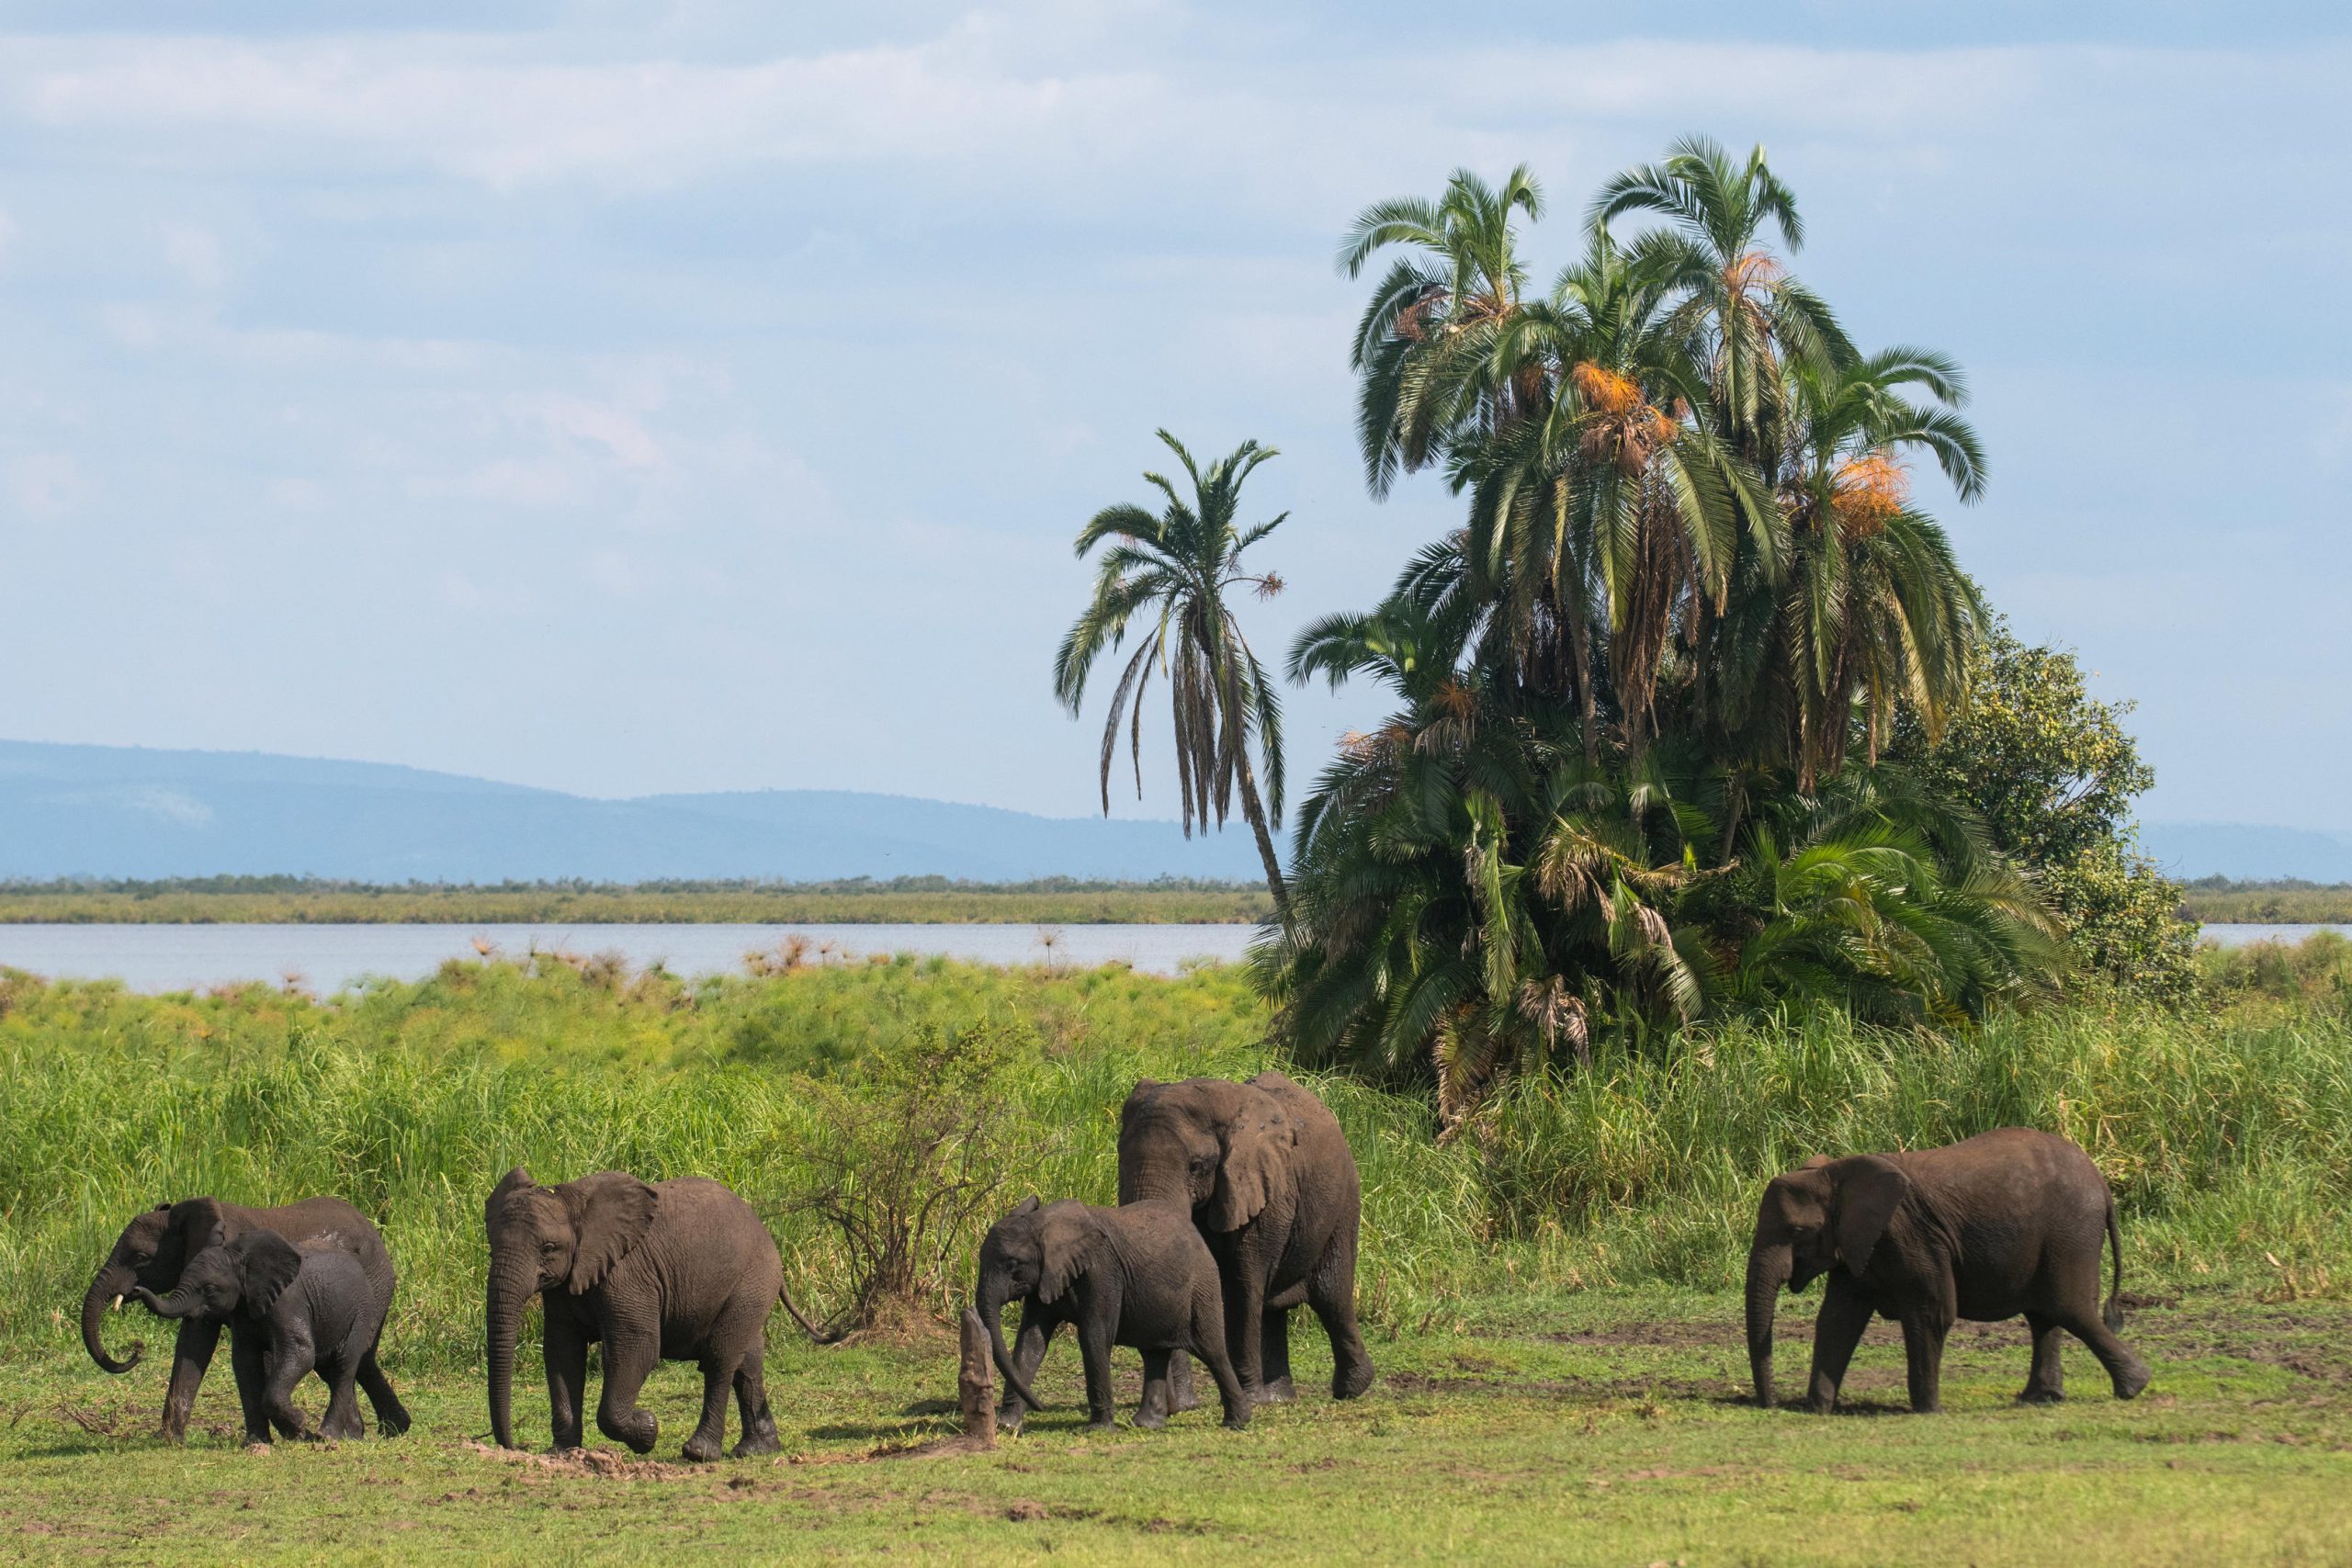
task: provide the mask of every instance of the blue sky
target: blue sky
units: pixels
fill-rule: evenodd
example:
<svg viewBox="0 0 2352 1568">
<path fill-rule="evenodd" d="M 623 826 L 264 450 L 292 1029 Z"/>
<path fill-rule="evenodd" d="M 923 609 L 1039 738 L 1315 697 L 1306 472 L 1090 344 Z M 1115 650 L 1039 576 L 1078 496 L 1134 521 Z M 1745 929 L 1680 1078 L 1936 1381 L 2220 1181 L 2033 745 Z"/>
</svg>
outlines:
<svg viewBox="0 0 2352 1568">
<path fill-rule="evenodd" d="M 398 761 L 604 795 L 774 785 L 882 790 L 1075 815 L 1091 808 L 1099 716 L 1073 724 L 1049 700 L 1048 660 L 1087 583 L 1067 541 L 1097 505 L 1136 498 L 1161 423 L 1209 452 L 1253 435 L 1283 450 L 1251 483 L 1261 511 L 1294 513 L 1264 555 L 1292 587 L 1250 623 L 1270 654 L 1308 616 L 1365 604 L 1455 510 L 1431 479 L 1371 502 L 1352 455 L 1345 342 L 1362 291 L 1331 270 L 1334 242 L 1366 202 L 1530 162 L 1554 206 L 1527 248 L 1548 276 L 1598 182 L 1690 130 L 1769 147 L 1810 229 L 1796 265 L 1865 343 L 1926 343 L 1968 366 L 1994 482 L 1977 506 L 1935 498 L 1970 567 L 2025 635 L 2071 643 L 2134 719 L 2161 782 L 2145 815 L 2352 829 L 2352 332 L 2339 305 L 2352 207 L 2352 41 L 2323 7 L 1879 5 L 1480 7 L 1473 24 L 1431 6 L 862 6 L 532 4 L 0 4 L 0 734 L 29 739 L 272 750 Z M 1375 701 L 1312 692 L 1290 698 L 1293 771 L 1306 775 Z M 1151 772 L 1121 814 L 1173 815 Z"/>
</svg>

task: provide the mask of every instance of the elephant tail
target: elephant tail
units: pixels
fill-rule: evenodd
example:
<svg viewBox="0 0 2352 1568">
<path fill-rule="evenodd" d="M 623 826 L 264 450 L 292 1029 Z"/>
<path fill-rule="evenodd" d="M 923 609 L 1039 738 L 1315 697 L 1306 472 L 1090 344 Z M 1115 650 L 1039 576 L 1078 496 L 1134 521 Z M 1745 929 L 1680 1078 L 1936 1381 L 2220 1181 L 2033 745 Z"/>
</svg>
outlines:
<svg viewBox="0 0 2352 1568">
<path fill-rule="evenodd" d="M 786 1289 L 779 1284 L 779 1299 L 787 1312 L 815 1344 L 821 1346 L 836 1344 L 845 1337 L 846 1330 L 824 1329 L 811 1321 L 794 1303 Z"/>
<path fill-rule="evenodd" d="M 2120 1332 L 2124 1325 L 2124 1314 L 2120 1301 L 2122 1272 L 2122 1247 L 2114 1202 L 2111 1193 L 2108 1197 L 2106 1214 L 2106 1235 L 2113 1253 L 2110 1292 L 2102 1313 L 2102 1321 L 2110 1333 Z"/>
</svg>

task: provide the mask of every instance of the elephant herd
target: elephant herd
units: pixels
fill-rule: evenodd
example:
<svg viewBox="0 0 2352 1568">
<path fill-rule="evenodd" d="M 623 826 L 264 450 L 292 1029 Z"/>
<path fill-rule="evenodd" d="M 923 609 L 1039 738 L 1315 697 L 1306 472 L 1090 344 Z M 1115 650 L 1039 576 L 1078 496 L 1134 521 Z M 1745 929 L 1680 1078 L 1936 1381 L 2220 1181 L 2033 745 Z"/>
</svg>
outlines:
<svg viewBox="0 0 2352 1568">
<path fill-rule="evenodd" d="M 1140 1349 L 1146 1376 L 1136 1425 L 1153 1428 L 1193 1404 L 1191 1360 L 1209 1369 L 1227 1427 L 1245 1427 L 1255 1403 L 1294 1399 L 1288 1314 L 1306 1305 L 1330 1341 L 1334 1398 L 1362 1395 L 1374 1377 L 1353 1310 L 1361 1197 L 1356 1164 L 1335 1117 L 1311 1092 L 1272 1071 L 1243 1083 L 1206 1078 L 1138 1084 L 1121 1111 L 1116 1206 L 1027 1199 L 987 1233 L 973 1296 L 1005 1385 L 998 1423 L 1017 1428 L 1051 1337 L 1067 1323 L 1080 1342 L 1091 1424 L 1112 1424 L 1111 1348 Z M 2147 1384 L 2147 1366 L 2116 1337 L 2122 1255 L 2110 1192 L 2086 1155 L 2062 1137 L 2006 1128 L 1941 1149 L 1814 1160 L 1770 1182 L 1760 1203 L 1747 1275 L 1747 1329 L 1757 1402 L 1773 1404 L 1773 1316 L 1778 1293 L 1828 1277 L 1815 1327 L 1809 1406 L 1831 1409 L 1853 1348 L 1873 1314 L 1902 1325 L 1914 1409 L 1936 1410 L 1943 1340 L 1953 1320 L 2026 1317 L 2034 1337 L 2027 1402 L 2063 1398 L 2059 1333 L 2085 1340 L 2127 1400 Z M 735 1455 L 775 1451 L 780 1442 L 763 1384 L 763 1326 L 784 1287 L 777 1247 L 749 1204 L 719 1183 L 691 1178 L 651 1183 L 612 1170 L 547 1187 L 514 1168 L 486 1199 L 488 1398 L 495 1439 L 513 1448 L 512 1368 L 524 1307 L 540 1296 L 553 1446 L 576 1449 L 584 1440 L 586 1348 L 604 1346 L 597 1430 L 641 1454 L 655 1447 L 657 1421 L 636 1399 L 657 1360 L 693 1360 L 705 1379 L 701 1416 L 683 1451 L 694 1461 L 718 1456 L 731 1393 L 741 1429 Z M 179 1325 L 162 1433 L 179 1441 L 222 1328 L 228 1329 L 246 1439 L 358 1437 L 362 1392 L 386 1437 L 406 1431 L 411 1419 L 377 1360 L 395 1278 L 381 1235 L 347 1201 L 323 1197 L 262 1210 L 194 1197 L 132 1219 L 93 1279 L 80 1320 L 85 1347 L 105 1371 L 129 1372 L 143 1347 L 114 1359 L 100 1335 L 106 1309 L 132 1298 Z M 289 1396 L 315 1371 L 331 1393 L 316 1429 Z M 2098 1294 L 2102 1243 L 2115 1247 L 2115 1286 L 2102 1310 Z M 1002 1310 L 1017 1299 L 1023 1309 L 1015 1344 L 1004 1341 Z"/>
</svg>

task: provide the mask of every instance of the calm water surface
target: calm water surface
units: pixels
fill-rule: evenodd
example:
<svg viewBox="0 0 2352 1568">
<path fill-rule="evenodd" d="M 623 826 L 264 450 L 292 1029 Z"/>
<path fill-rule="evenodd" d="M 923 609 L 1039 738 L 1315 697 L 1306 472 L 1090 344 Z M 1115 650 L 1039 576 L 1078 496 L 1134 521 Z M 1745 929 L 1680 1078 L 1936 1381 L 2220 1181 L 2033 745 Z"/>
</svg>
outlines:
<svg viewBox="0 0 2352 1568">
<path fill-rule="evenodd" d="M 247 980 L 279 983 L 291 975 L 323 994 L 371 976 L 422 978 L 448 958 L 473 958 L 478 939 L 511 958 L 548 948 L 584 954 L 619 953 L 636 968 L 660 962 L 684 976 L 741 971 L 748 953 L 775 953 L 795 935 L 806 941 L 809 959 L 906 953 L 944 955 L 988 964 L 1090 966 L 1118 960 L 1152 973 L 1173 974 L 1189 959 L 1240 960 L 1258 928 L 1247 924 L 1036 925 L 308 925 L 275 924 L 150 925 L 0 925 L 0 964 L 54 977 L 119 978 L 135 991 L 156 992 L 194 989 Z"/>
<path fill-rule="evenodd" d="M 1188 960 L 1239 961 L 1257 930 L 1250 925 L 0 925 L 0 964 L 55 977 L 119 978 L 137 991 L 192 990 L 250 979 L 277 984 L 291 975 L 323 994 L 372 976 L 421 978 L 448 958 L 472 958 L 478 938 L 503 955 L 521 957 L 537 947 L 582 953 L 619 953 L 636 968 L 660 962 L 684 976 L 741 972 L 747 953 L 775 953 L 792 936 L 805 940 L 811 958 L 914 953 L 999 964 L 1036 964 L 1089 966 L 1116 960 L 1150 973 L 1173 974 Z M 2352 934 L 2352 927 L 2311 925 L 2212 925 L 2203 934 L 2227 947 L 2265 940 L 2298 941 L 2323 929 Z"/>
</svg>

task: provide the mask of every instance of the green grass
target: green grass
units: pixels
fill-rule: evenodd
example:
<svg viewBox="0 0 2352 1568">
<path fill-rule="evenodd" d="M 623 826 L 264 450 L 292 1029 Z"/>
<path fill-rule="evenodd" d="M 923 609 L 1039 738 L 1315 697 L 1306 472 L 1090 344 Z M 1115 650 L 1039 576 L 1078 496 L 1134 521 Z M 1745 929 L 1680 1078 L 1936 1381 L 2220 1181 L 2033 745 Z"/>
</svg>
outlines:
<svg viewBox="0 0 2352 1568">
<path fill-rule="evenodd" d="M 214 878 L 193 883 L 0 884 L 0 923 L 670 924 L 1082 924 L 1256 923 L 1271 914 L 1271 897 L 1263 886 L 1204 884 L 1095 884 L 1061 881 L 999 886 L 915 877 L 890 884 L 853 883 L 804 886 L 742 883 L 372 886 L 288 878 Z"/>
<path fill-rule="evenodd" d="M 2352 886 L 2298 883 L 2281 885 L 2193 884 L 2182 888 L 2181 907 L 2186 917 L 2202 923 L 2298 924 L 2302 923 L 2352 923 Z"/>
<path fill-rule="evenodd" d="M 1238 971 L 1006 970 L 919 959 L 694 982 L 541 955 L 527 965 L 475 963 L 322 1001 L 256 986 L 218 995 L 141 998 L 115 986 L 0 979 L 0 1345 L 13 1373 L 0 1404 L 0 1538 L 37 1553 L 175 1561 L 423 1554 L 622 1560 L 707 1542 L 761 1555 L 925 1555 L 944 1560 L 1312 1557 L 1726 1562 L 2339 1561 L 2352 1532 L 2352 1025 L 2338 949 L 2319 943 L 2214 976 L 2216 1003 L 2186 1016 L 2077 1005 L 1946 1038 L 1861 1031 L 1829 1016 L 1600 1053 L 1587 1074 L 1514 1089 L 1443 1146 L 1421 1098 L 1340 1078 L 1313 1079 L 1348 1128 L 1367 1188 L 1361 1303 L 1384 1380 L 1368 1401 L 1275 1408 L 1238 1438 L 1193 1418 L 1164 1435 L 1079 1436 L 1077 1356 L 1064 1345 L 1046 1377 L 1056 1411 L 993 1457 L 868 1461 L 875 1449 L 938 1432 L 954 1362 L 943 1343 L 815 1351 L 770 1325 L 778 1409 L 800 1463 L 552 1471 L 467 1448 L 481 1430 L 481 1195 L 511 1163 L 550 1180 L 604 1167 L 718 1177 L 754 1200 L 780 1237 L 797 1295 L 836 1305 L 844 1283 L 831 1238 L 789 1202 L 812 1179 L 804 1150 L 835 1136 L 812 1084 L 868 1096 L 867 1066 L 938 1031 L 990 1030 L 1008 1137 L 1003 1195 L 1111 1196 L 1116 1108 L 1137 1076 L 1246 1075 L 1272 1063 L 1262 1007 Z M 1816 1419 L 1746 1408 L 1735 1285 L 1760 1179 L 1815 1151 L 1922 1145 L 2011 1122 L 2063 1130 L 2094 1152 L 2122 1201 L 2130 1290 L 2164 1299 L 2132 1329 L 2159 1370 L 2149 1397 L 2116 1405 L 2078 1348 L 2076 1402 L 2053 1412 L 2010 1406 L 2027 1356 L 2017 1325 L 1956 1336 L 1946 1417 Z M 402 1273 L 387 1360 L 423 1419 L 410 1438 L 247 1457 L 227 1443 L 233 1390 L 218 1366 L 199 1416 L 216 1429 L 182 1452 L 152 1439 L 163 1368 L 108 1380 L 81 1356 L 73 1313 L 95 1263 L 130 1213 L 162 1198 L 203 1191 L 249 1202 L 339 1191 L 379 1217 Z M 1880 1329 L 1850 1388 L 1866 1411 L 1900 1402 L 1900 1354 Z M 668 1464 L 690 1418 L 692 1374 L 672 1368 L 655 1384 Z M 517 1411 L 543 1439 L 546 1411 L 526 1370 Z M 977 1237 L 944 1237 L 952 1295 Z M 1806 1333 L 1811 1302 L 1792 1302 L 1782 1331 Z M 134 1314 L 109 1326 L 117 1348 L 143 1328 Z"/>
<path fill-rule="evenodd" d="M 910 1559 L 945 1562 L 1534 1562 L 1589 1564 L 2344 1563 L 2352 1548 L 2352 1309 L 2204 1293 L 2137 1314 L 2125 1332 L 2151 1359 L 2156 1381 L 2138 1402 L 2113 1402 L 2086 1351 L 2070 1348 L 2074 1399 L 2061 1407 L 2018 1407 L 2028 1348 L 2016 1324 L 1956 1330 L 1948 1356 L 1943 1416 L 1902 1415 L 1900 1344 L 1888 1325 L 1875 1326 L 1849 1377 L 1849 1411 L 1826 1418 L 1747 1405 L 1736 1297 L 1553 1292 L 1463 1305 L 1461 1316 L 1373 1340 L 1383 1377 L 1364 1400 L 1336 1405 L 1317 1390 L 1230 1435 L 1204 1410 L 1159 1433 L 1084 1434 L 1075 1350 L 1057 1346 L 1039 1391 L 1052 1408 L 991 1454 L 927 1459 L 874 1456 L 949 1429 L 955 1357 L 949 1344 L 817 1351 L 774 1336 L 769 1381 L 787 1454 L 689 1468 L 674 1453 L 696 1397 L 691 1369 L 667 1367 L 648 1389 L 663 1437 L 650 1462 L 604 1444 L 592 1467 L 490 1452 L 479 1381 L 456 1373 L 395 1374 L 419 1422 L 407 1438 L 246 1454 L 235 1445 L 229 1380 L 209 1380 L 187 1448 L 166 1450 L 151 1434 L 162 1373 L 149 1368 L 119 1380 L 55 1359 L 16 1371 L 0 1438 L 0 1537 L 24 1560 L 201 1562 L 412 1560 L 639 1562 L 711 1548 L 756 1559 Z M 545 1405 L 527 1378 L 517 1393 L 526 1439 L 545 1440 Z M 1806 1314 L 1789 1312 L 1784 1358 L 1801 1366 Z M 1122 1411 L 1133 1405 L 1136 1362 L 1124 1356 Z"/>
</svg>

